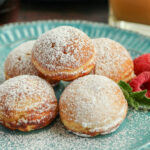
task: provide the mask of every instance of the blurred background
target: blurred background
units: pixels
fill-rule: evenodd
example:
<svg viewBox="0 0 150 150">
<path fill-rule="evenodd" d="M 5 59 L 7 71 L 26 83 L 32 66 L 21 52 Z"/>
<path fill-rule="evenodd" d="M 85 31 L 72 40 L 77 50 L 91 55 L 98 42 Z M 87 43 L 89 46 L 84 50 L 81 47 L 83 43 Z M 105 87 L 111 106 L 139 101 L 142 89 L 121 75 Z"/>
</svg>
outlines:
<svg viewBox="0 0 150 150">
<path fill-rule="evenodd" d="M 107 23 L 108 19 L 108 1 L 106 0 L 0 0 L 0 23 L 1 25 L 6 23 L 15 22 L 22 22 L 38 20 L 58 19 L 77 20 L 75 19 L 94 21 Z"/>
<path fill-rule="evenodd" d="M 142 33 L 143 34 L 150 36 L 150 0 L 0 0 L 0 25 L 3 25 L 7 23 L 14 22 L 23 22 L 41 20 L 59 19 L 64 20 L 84 20 L 100 22 L 108 23 L 113 26 Z"/>
</svg>

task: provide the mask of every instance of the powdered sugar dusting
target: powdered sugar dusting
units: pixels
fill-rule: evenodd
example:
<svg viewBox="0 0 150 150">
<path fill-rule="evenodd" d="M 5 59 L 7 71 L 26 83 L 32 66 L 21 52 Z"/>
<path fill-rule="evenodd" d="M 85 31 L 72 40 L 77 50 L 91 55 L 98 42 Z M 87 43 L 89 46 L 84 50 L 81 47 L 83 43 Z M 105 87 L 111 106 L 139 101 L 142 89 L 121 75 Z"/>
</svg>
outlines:
<svg viewBox="0 0 150 150">
<path fill-rule="evenodd" d="M 21 132 L 13 131 L 8 130 L 1 126 L 0 127 L 0 140 L 1 149 L 7 149 L 5 148 L 12 150 L 16 148 L 16 149 L 20 149 L 31 150 L 38 149 L 65 150 L 63 149 L 69 150 L 71 149 L 76 150 L 76 149 L 80 150 L 95 149 L 116 150 L 120 150 L 135 149 L 135 144 L 137 147 L 136 143 L 138 143 L 138 146 L 145 144 L 147 142 L 145 138 L 145 137 L 149 136 L 149 132 L 150 117 L 147 113 L 130 110 L 128 116 L 123 124 L 117 131 L 110 135 L 102 136 L 98 136 L 95 138 L 83 138 L 75 135 L 68 132 L 61 123 L 59 119 L 57 119 L 55 123 L 50 126 L 47 127 L 38 131 L 34 131 L 29 133 L 25 133 L 25 134 Z"/>
<path fill-rule="evenodd" d="M 12 51 L 10 53 L 7 58 L 5 62 L 5 73 L 10 77 L 14 77 L 20 75 L 28 74 L 33 75 L 38 75 L 39 73 L 35 67 L 33 65 L 31 61 L 31 53 L 33 46 L 35 42 L 35 40 L 31 40 L 33 41 L 29 41 L 22 44 L 17 47 Z"/>
<path fill-rule="evenodd" d="M 91 136 L 86 134 L 76 133 L 78 132 L 73 132 L 69 131 L 72 133 L 79 136 L 84 137 L 93 137 Z"/>
<path fill-rule="evenodd" d="M 96 63 L 95 74 L 102 75 L 106 76 L 116 81 L 121 80 L 122 78 L 122 77 L 118 75 L 125 75 L 123 74 L 127 71 L 132 71 L 133 69 L 133 65 L 132 60 L 129 54 L 125 48 L 118 43 L 110 39 L 104 38 L 100 38 L 96 39 L 93 39 L 93 44 L 95 45 L 95 49 L 97 53 L 96 58 Z M 130 64 L 125 67 L 122 67 L 122 63 L 123 64 L 130 59 Z"/>
<path fill-rule="evenodd" d="M 10 79 L 6 81 L 2 84 L 0 86 L 0 113 L 2 113 L 1 116 L 4 115 L 6 115 L 6 117 L 11 116 L 11 113 L 5 113 L 6 110 L 11 111 L 17 112 L 28 111 L 34 110 L 35 116 L 37 112 L 39 113 L 43 113 L 41 112 L 46 111 L 52 108 L 56 108 L 56 104 L 51 104 L 56 100 L 53 89 L 52 88 L 46 81 L 36 76 L 26 75 L 21 75 L 23 76 L 18 76 Z"/>
<path fill-rule="evenodd" d="M 68 117 L 69 120 L 73 120 L 81 125 L 85 128 L 89 128 L 91 132 L 99 131 L 103 131 L 104 132 L 114 127 L 122 122 L 125 116 L 127 109 L 127 103 L 124 97 L 122 92 L 116 83 L 109 79 L 103 76 L 95 75 L 90 75 L 83 77 L 76 80 L 69 85 L 65 90 L 62 95 L 60 99 L 60 105 L 64 106 L 65 104 L 65 109 L 60 109 L 61 112 L 63 117 L 63 114 Z"/>
<path fill-rule="evenodd" d="M 91 40 L 87 35 L 78 29 L 68 26 L 62 26 L 51 30 L 45 33 L 38 38 L 33 48 L 33 57 L 43 66 L 51 71 L 62 70 L 67 70 L 79 68 L 82 65 L 86 63 L 95 55 L 94 48 L 94 47 Z"/>
</svg>

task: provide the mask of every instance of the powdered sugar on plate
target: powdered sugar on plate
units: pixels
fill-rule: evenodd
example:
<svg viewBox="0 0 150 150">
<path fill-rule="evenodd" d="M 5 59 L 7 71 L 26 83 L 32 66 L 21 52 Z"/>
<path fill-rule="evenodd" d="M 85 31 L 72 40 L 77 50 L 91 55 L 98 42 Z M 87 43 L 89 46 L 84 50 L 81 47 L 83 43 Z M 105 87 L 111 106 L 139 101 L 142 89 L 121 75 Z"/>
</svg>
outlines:
<svg viewBox="0 0 150 150">
<path fill-rule="evenodd" d="M 52 125 L 46 127 L 46 128 L 35 131 L 30 132 L 28 133 L 24 133 L 15 131 L 11 131 L 1 126 L 0 127 L 0 141 L 1 149 L 6 149 L 6 147 L 11 150 L 18 149 L 32 150 L 39 149 L 64 150 L 64 149 L 68 150 L 72 149 L 74 150 L 78 149 L 79 150 L 96 149 L 114 150 L 120 150 L 135 149 L 134 145 L 138 142 L 140 146 L 147 142 L 146 139 L 144 142 L 145 136 L 146 138 L 149 134 L 148 130 L 149 132 L 150 117 L 147 113 L 130 110 L 128 116 L 123 124 L 117 131 L 112 134 L 103 136 L 98 136 L 94 138 L 83 138 L 70 133 L 66 130 L 58 118 Z M 134 135 L 140 136 L 142 138 L 138 138 Z"/>
</svg>

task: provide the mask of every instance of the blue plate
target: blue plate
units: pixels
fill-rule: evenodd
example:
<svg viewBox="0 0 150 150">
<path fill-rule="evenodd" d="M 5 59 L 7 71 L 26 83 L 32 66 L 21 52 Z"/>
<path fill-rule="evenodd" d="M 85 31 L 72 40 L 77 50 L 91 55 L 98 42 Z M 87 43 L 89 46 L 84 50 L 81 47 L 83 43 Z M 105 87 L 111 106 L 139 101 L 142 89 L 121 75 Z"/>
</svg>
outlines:
<svg viewBox="0 0 150 150">
<path fill-rule="evenodd" d="M 117 131 L 111 134 L 103 136 L 99 136 L 92 138 L 82 138 L 72 134 L 65 130 L 58 117 L 51 125 L 50 125 L 42 129 L 34 131 L 27 133 L 16 131 L 12 131 L 0 125 L 0 150 L 8 150 L 6 149 L 15 150 L 21 149 L 26 150 L 41 150 L 41 149 L 45 150 L 49 149 L 60 150 L 64 149 L 67 150 L 73 149 L 84 150 L 96 150 L 100 149 L 111 150 L 128 150 L 132 149 L 141 150 L 150 150 L 150 112 L 145 112 L 139 111 L 129 110 L 127 116 L 125 120 L 122 124 Z M 95 23 L 83 21 L 40 21 L 36 22 L 24 23 L 11 24 L 4 26 L 0 28 L 0 82 L 2 83 L 4 80 L 3 65 L 7 55 L 14 48 L 20 44 L 31 39 L 35 39 L 44 32 L 53 28 L 57 26 L 64 25 L 70 25 L 78 28 L 82 30 L 86 33 L 92 38 L 103 37 L 107 37 L 119 42 L 125 46 L 129 51 L 133 58 L 138 56 L 143 53 L 150 52 L 150 38 L 144 36 L 136 33 L 115 28 L 109 26 L 104 24 Z M 65 83 L 61 82 L 55 89 L 58 98 L 65 86 Z"/>
</svg>

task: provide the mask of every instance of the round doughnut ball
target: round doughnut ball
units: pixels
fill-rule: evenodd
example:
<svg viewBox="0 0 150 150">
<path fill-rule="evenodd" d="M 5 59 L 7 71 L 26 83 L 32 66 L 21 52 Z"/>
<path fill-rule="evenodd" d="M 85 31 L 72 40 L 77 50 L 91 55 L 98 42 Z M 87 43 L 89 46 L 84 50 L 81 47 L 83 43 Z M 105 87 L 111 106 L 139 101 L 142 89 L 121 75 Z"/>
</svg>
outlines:
<svg viewBox="0 0 150 150">
<path fill-rule="evenodd" d="M 28 131 L 37 129 L 42 128 L 52 122 L 52 120 L 56 117 L 58 110 L 57 102 L 53 89 L 49 83 L 37 76 L 27 75 L 22 75 L 10 79 L 5 81 L 4 83 L 0 85 L 0 122 L 6 127 L 13 130 L 17 129 L 23 131 Z"/>
<path fill-rule="evenodd" d="M 36 69 L 32 63 L 31 58 L 31 53 L 33 46 L 35 42 L 35 40 L 34 40 L 23 43 L 10 52 L 5 62 L 4 68 L 5 76 L 6 79 L 12 78 L 16 76 L 22 75 L 26 75 L 26 74 L 30 75 L 34 75 L 39 76 L 45 79 L 53 85 L 54 85 L 59 81 L 53 81 L 48 78 L 49 77 L 44 76 Z"/>
<path fill-rule="evenodd" d="M 126 49 L 123 46 L 116 42 L 110 39 L 104 38 L 96 38 L 98 39 L 93 39 L 93 42 L 95 46 L 96 54 L 97 52 L 96 59 L 96 64 L 94 72 L 94 74 L 98 75 L 102 75 L 107 77 L 110 78 L 116 82 L 118 82 L 121 80 L 127 82 L 133 78 L 134 77 L 134 73 L 133 62 L 130 55 Z"/>
<path fill-rule="evenodd" d="M 38 38 L 34 45 L 32 53 L 32 61 L 35 66 L 41 73 L 50 77 L 51 79 L 56 80 L 62 80 L 69 81 L 85 75 L 89 73 L 94 68 L 95 64 L 95 53 L 94 46 L 91 39 L 84 33 L 78 29 L 75 28 L 70 26 L 61 26 L 56 28 L 55 28 L 45 33 Z"/>
<path fill-rule="evenodd" d="M 35 40 L 31 40 L 33 41 L 29 41 L 22 44 L 17 47 L 10 52 L 6 59 L 5 64 L 5 78 L 7 79 L 15 77 L 15 76 L 27 74 L 34 75 L 39 75 L 39 71 L 32 65 L 31 58 L 31 51 L 33 46 L 35 42 Z"/>
<path fill-rule="evenodd" d="M 124 96 L 121 90 L 117 84 L 115 82 L 108 78 L 103 76 L 97 75 L 87 75 L 89 76 L 82 77 L 76 80 L 75 80 L 66 88 L 61 96 L 59 103 L 59 108 L 61 120 L 64 125 L 67 129 L 80 136 L 90 137 L 91 136 L 95 136 L 101 134 L 107 134 L 112 132 L 116 130 L 120 125 L 125 118 L 127 113 L 128 106 Z"/>
</svg>

